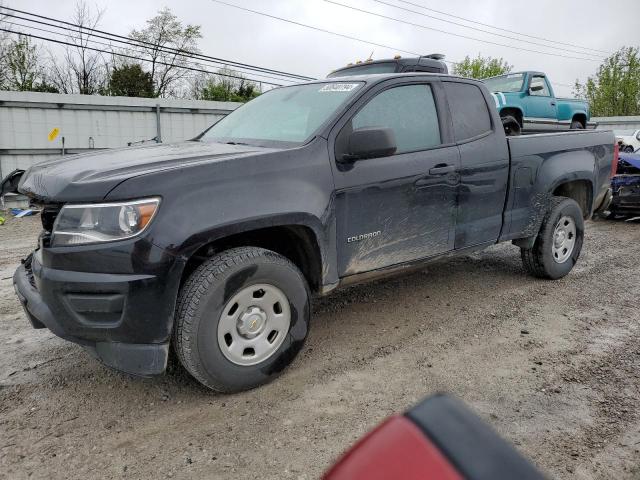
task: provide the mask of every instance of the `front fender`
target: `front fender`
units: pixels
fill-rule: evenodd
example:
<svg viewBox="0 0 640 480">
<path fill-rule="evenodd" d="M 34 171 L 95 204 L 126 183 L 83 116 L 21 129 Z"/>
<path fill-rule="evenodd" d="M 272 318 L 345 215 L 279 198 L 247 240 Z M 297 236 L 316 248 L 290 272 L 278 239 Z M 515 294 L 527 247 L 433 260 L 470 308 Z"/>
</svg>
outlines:
<svg viewBox="0 0 640 480">
<path fill-rule="evenodd" d="M 175 253 L 186 259 L 190 258 L 196 251 L 209 244 L 232 236 L 272 227 L 305 227 L 310 231 L 320 254 L 322 285 L 329 285 L 337 282 L 337 277 L 335 251 L 335 222 L 331 219 L 327 224 L 321 219 L 304 212 L 289 212 L 275 215 L 256 217 L 223 225 L 215 225 L 194 233 L 188 237 L 179 245 L 175 246 Z"/>
<path fill-rule="evenodd" d="M 333 182 L 325 139 L 318 138 L 307 145 L 253 157 L 249 156 L 224 162 L 189 166 L 169 172 L 158 172 L 132 178 L 124 182 L 111 192 L 108 199 L 133 198 L 150 195 L 160 195 L 162 199 L 157 213 L 147 235 L 153 243 L 177 256 L 188 258 L 201 247 L 222 238 L 261 228 L 297 225 L 309 228 L 314 234 L 322 256 L 323 282 L 337 282 L 335 246 L 335 220 L 333 212 Z"/>
</svg>

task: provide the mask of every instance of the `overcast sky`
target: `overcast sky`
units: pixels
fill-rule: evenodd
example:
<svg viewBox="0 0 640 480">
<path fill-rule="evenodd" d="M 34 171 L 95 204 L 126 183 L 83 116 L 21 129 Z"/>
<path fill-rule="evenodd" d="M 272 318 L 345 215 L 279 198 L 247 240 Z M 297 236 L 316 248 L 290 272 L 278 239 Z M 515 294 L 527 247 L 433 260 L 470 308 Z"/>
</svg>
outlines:
<svg viewBox="0 0 640 480">
<path fill-rule="evenodd" d="M 139 28 L 163 6 L 169 7 L 186 23 L 201 25 L 203 36 L 200 46 L 204 54 L 314 77 L 324 77 L 329 71 L 359 59 L 367 59 L 373 50 L 373 59 L 388 58 L 403 50 L 426 54 L 436 52 L 445 54 L 447 60 L 456 61 L 467 55 L 501 56 L 519 70 L 532 69 L 546 71 L 560 95 L 571 95 L 571 88 L 557 84 L 572 85 L 577 77 L 582 80 L 596 71 L 600 61 L 607 54 L 589 50 L 587 54 L 576 54 L 587 48 L 611 53 L 624 45 L 640 45 L 640 5 L 637 0 L 546 0 L 506 2 L 502 0 L 464 1 L 409 0 L 415 5 L 420 5 L 485 24 L 562 43 L 552 43 L 528 37 L 519 37 L 523 40 L 566 49 L 561 50 L 495 36 L 405 11 L 371 0 L 334 0 L 342 4 L 423 25 L 429 29 L 421 28 L 370 15 L 321 0 L 224 0 L 229 3 L 372 42 L 393 47 L 388 49 L 324 33 L 216 3 L 211 0 L 88 0 L 88 4 L 105 10 L 100 29 L 126 36 L 133 28 Z M 74 0 L 5 0 L 5 5 L 61 19 L 71 19 L 75 4 Z M 399 0 L 383 0 L 388 4 L 393 4 L 432 16 L 513 37 L 518 35 L 432 12 Z M 454 36 L 431 29 L 435 29 L 497 43 L 573 57 L 588 57 L 596 60 L 580 60 L 525 51 Z"/>
</svg>

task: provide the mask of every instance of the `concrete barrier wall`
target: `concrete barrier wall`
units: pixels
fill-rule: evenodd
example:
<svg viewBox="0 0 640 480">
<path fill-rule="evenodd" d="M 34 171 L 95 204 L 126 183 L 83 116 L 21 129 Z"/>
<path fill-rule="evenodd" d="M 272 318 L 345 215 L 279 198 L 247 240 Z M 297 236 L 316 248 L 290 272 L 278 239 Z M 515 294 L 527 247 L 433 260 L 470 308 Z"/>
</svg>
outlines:
<svg viewBox="0 0 640 480">
<path fill-rule="evenodd" d="M 597 129 L 618 130 L 635 130 L 640 129 L 640 116 L 618 116 L 616 117 L 595 117 L 591 120 L 598 123 Z"/>
<path fill-rule="evenodd" d="M 241 104 L 232 102 L 215 102 L 179 99 L 156 99 L 55 94 L 45 93 L 0 91 L 0 178 L 17 168 L 27 168 L 36 163 L 63 154 L 63 137 L 65 154 L 78 153 L 94 149 L 125 147 L 130 143 L 153 142 L 158 135 L 163 143 L 191 139 Z M 47 136 L 55 128 L 60 129 L 57 137 L 50 141 Z"/>
</svg>

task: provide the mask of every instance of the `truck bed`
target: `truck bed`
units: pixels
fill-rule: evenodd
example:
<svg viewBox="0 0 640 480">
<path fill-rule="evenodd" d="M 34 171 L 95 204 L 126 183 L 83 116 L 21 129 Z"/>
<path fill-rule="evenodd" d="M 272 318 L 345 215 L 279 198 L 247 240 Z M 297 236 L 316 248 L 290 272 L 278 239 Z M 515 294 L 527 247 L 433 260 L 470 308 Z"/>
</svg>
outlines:
<svg viewBox="0 0 640 480">
<path fill-rule="evenodd" d="M 574 130 L 570 131 L 527 135 L 507 138 L 511 158 L 510 187 L 506 203 L 501 241 L 533 237 L 537 233 L 551 199 L 555 195 L 567 195 L 556 191 L 556 186 L 578 182 L 588 186 L 588 196 L 579 203 L 586 217 L 590 216 L 597 207 L 602 203 L 608 192 L 614 141 L 613 132 L 605 130 Z"/>
<path fill-rule="evenodd" d="M 600 146 L 607 144 L 613 144 L 613 135 L 612 131 L 606 130 L 571 130 L 546 133 L 539 133 L 516 136 L 511 136 L 507 138 L 512 159 L 528 155 L 572 150 Z"/>
</svg>

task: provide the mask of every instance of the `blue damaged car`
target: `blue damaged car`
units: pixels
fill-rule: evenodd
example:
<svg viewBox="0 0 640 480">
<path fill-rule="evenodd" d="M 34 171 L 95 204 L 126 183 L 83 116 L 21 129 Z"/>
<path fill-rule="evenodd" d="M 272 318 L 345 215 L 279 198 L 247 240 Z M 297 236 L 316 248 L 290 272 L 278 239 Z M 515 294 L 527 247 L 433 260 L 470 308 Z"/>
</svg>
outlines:
<svg viewBox="0 0 640 480">
<path fill-rule="evenodd" d="M 616 174 L 611 180 L 611 187 L 613 196 L 612 201 L 608 209 L 610 218 L 621 217 L 640 216 L 640 149 L 633 153 L 620 153 L 619 156 Z"/>
</svg>

